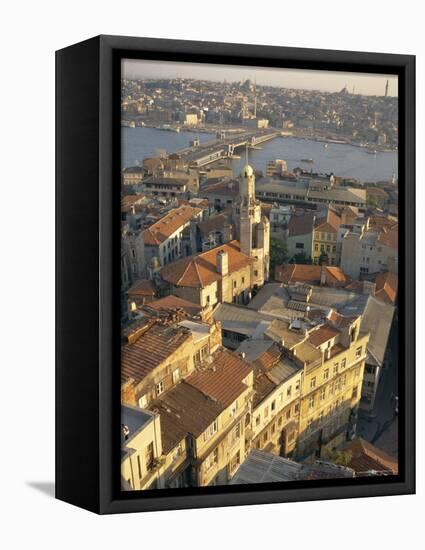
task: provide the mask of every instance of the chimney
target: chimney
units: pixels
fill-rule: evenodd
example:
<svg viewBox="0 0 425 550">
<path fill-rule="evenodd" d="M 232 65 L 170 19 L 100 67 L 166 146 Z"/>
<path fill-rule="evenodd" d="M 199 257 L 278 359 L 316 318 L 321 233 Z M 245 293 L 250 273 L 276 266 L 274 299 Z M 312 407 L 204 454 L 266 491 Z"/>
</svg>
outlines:
<svg viewBox="0 0 425 550">
<path fill-rule="evenodd" d="M 325 264 L 321 264 L 320 269 L 320 286 L 325 286 L 326 284 L 326 275 L 327 273 Z"/>
<path fill-rule="evenodd" d="M 223 242 L 226 243 L 232 240 L 232 225 L 229 223 L 225 223 L 223 229 Z"/>
<path fill-rule="evenodd" d="M 223 277 L 227 275 L 228 275 L 228 254 L 226 251 L 222 250 L 221 251 L 217 253 L 217 272 L 223 276 Z"/>
</svg>

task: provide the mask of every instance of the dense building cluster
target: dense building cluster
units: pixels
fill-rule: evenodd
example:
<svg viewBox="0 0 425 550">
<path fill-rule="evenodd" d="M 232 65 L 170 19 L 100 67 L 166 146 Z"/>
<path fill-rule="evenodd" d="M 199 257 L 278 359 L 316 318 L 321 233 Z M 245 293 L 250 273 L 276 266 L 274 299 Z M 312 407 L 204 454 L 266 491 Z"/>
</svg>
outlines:
<svg viewBox="0 0 425 550">
<path fill-rule="evenodd" d="M 373 475 L 396 474 L 398 460 L 358 435 L 359 413 L 373 410 L 383 370 L 389 365 L 389 341 L 397 329 L 398 217 L 397 180 L 364 185 L 338 177 L 299 170 L 289 171 L 284 160 L 270 159 L 265 176 L 246 164 L 239 176 L 221 155 L 234 155 L 233 145 L 238 142 L 254 147 L 254 139 L 271 139 L 275 134 L 265 132 L 266 121 L 281 127 L 311 128 L 369 142 L 397 145 L 395 98 L 355 96 L 346 90 L 333 94 L 255 86 L 252 82 L 226 84 L 178 79 L 162 81 L 123 81 L 122 108 L 126 122 L 195 125 L 213 123 L 254 126 L 255 133 L 236 127 L 232 144 L 221 136 L 198 155 L 199 143 L 186 150 L 142 159 L 138 166 L 123 167 L 121 214 L 122 243 L 121 260 L 122 346 L 121 350 L 122 442 L 121 476 L 123 490 L 166 488 Z"/>
<path fill-rule="evenodd" d="M 187 79 L 171 79 L 167 80 L 124 80 L 122 88 L 122 104 L 123 118 L 126 124 L 166 124 L 177 128 L 181 125 L 193 127 L 211 124 L 223 127 L 230 125 L 246 125 L 262 128 L 268 127 L 283 128 L 302 135 L 343 139 L 356 144 L 372 144 L 385 148 L 396 148 L 398 144 L 398 112 L 397 97 L 387 97 L 387 91 L 383 90 L 382 96 L 363 96 L 345 88 L 335 93 L 261 86 L 248 80 L 244 82 L 217 82 Z"/>
</svg>

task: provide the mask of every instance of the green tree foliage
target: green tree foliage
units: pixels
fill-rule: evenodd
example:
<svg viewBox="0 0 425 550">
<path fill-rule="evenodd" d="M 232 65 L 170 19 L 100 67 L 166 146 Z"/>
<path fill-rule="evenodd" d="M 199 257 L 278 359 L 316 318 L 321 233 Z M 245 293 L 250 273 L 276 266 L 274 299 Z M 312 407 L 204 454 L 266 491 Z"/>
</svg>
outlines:
<svg viewBox="0 0 425 550">
<path fill-rule="evenodd" d="M 312 263 L 311 257 L 307 256 L 305 252 L 301 252 L 299 253 L 294 255 L 291 260 L 291 263 L 298 264 L 300 264 L 311 265 Z"/>
<path fill-rule="evenodd" d="M 325 453 L 325 458 L 331 462 L 338 465 L 344 466 L 348 466 L 351 461 L 352 457 L 352 451 L 346 451 L 338 450 L 330 450 Z"/>
<path fill-rule="evenodd" d="M 287 250 L 285 245 L 283 241 L 278 239 L 270 239 L 270 272 L 273 277 L 274 275 L 276 267 L 285 263 L 288 259 Z"/>
</svg>

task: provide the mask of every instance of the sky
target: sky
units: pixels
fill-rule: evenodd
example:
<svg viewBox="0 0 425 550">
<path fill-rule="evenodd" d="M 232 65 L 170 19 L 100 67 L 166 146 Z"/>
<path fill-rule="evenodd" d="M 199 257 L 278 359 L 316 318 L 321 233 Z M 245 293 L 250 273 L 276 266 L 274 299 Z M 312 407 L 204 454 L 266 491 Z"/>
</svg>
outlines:
<svg viewBox="0 0 425 550">
<path fill-rule="evenodd" d="M 185 78 L 218 81 L 226 80 L 229 82 L 250 80 L 255 81 L 260 85 L 268 85 L 280 87 L 334 92 L 339 91 L 346 85 L 350 92 L 366 95 L 384 95 L 386 82 L 389 81 L 388 96 L 398 96 L 398 78 L 394 75 L 373 74 L 346 72 L 320 71 L 293 69 L 281 69 L 254 67 L 206 64 L 184 63 L 161 61 L 153 61 L 126 59 L 122 62 L 122 76 L 127 79 L 176 78 Z"/>
</svg>

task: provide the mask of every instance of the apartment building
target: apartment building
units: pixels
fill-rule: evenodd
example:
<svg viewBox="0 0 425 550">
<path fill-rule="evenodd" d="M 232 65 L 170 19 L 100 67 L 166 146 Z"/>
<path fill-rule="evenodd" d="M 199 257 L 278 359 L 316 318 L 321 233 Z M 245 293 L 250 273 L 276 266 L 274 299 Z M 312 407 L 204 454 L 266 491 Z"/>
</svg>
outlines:
<svg viewBox="0 0 425 550">
<path fill-rule="evenodd" d="M 178 320 L 175 313 L 171 319 L 160 317 L 142 317 L 122 333 L 124 339 L 121 350 L 121 394 L 123 403 L 146 408 L 155 399 L 177 384 L 182 379 L 190 375 L 201 360 L 215 351 L 221 344 L 221 330 L 220 325 L 211 319 L 207 322 L 184 319 Z"/>
<path fill-rule="evenodd" d="M 183 235 L 185 228 L 189 227 L 191 220 L 202 220 L 202 209 L 187 205 L 183 205 L 170 211 L 164 216 L 153 224 L 143 232 L 144 249 L 146 265 L 156 257 L 161 267 L 191 253 L 191 248 L 183 245 L 184 235 Z"/>
</svg>

